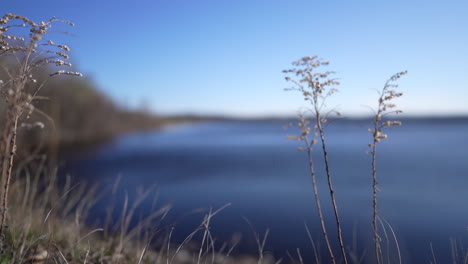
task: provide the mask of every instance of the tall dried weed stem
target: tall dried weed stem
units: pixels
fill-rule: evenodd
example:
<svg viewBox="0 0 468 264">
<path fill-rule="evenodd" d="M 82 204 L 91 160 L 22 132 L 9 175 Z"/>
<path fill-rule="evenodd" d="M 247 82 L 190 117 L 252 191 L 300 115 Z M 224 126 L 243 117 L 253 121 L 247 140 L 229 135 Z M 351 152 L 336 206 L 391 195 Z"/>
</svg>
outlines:
<svg viewBox="0 0 468 264">
<path fill-rule="evenodd" d="M 39 90 L 43 87 L 44 83 L 37 83 L 35 75 L 39 69 L 49 65 L 62 66 L 71 66 L 70 62 L 66 62 L 69 58 L 69 47 L 61 44 L 56 44 L 51 40 L 44 39 L 54 22 L 62 22 L 70 25 L 74 24 L 53 17 L 47 21 L 35 22 L 26 17 L 9 13 L 0 18 L 0 55 L 12 58 L 13 63 L 11 67 L 3 67 L 9 79 L 0 81 L 1 92 L 6 102 L 7 114 L 1 137 L 1 159 L 1 178 L 3 187 L 0 223 L 0 235 L 4 236 L 4 229 L 7 223 L 8 197 L 9 189 L 17 146 L 16 142 L 19 125 L 27 127 L 42 126 L 44 124 L 20 124 L 20 120 L 25 114 L 27 119 L 34 110 L 33 103 Z M 59 70 L 50 74 L 49 76 L 65 74 L 82 76 L 77 72 Z"/>
<path fill-rule="evenodd" d="M 344 263 L 348 263 L 343 241 L 341 223 L 339 216 L 338 211 L 329 163 L 327 146 L 325 139 L 325 124 L 329 115 L 335 111 L 329 111 L 324 113 L 324 109 L 327 98 L 333 95 L 338 90 L 334 87 L 340 84 L 336 79 L 330 78 L 335 72 L 331 71 L 319 72 L 318 67 L 329 65 L 329 62 L 316 56 L 312 57 L 305 57 L 292 63 L 296 68 L 282 71 L 283 73 L 293 75 L 285 77 L 285 80 L 293 83 L 293 87 L 286 89 L 300 91 L 303 95 L 305 100 L 310 102 L 312 107 L 311 109 L 313 126 L 313 132 L 310 126 L 311 121 L 308 121 L 306 116 L 302 114 L 298 117 L 300 118 L 299 126 L 302 134 L 291 138 L 303 141 L 307 152 L 315 197 L 317 207 L 323 234 L 330 256 L 332 262 L 337 263 L 327 234 L 324 218 L 321 207 L 316 180 L 316 175 L 314 167 L 314 162 L 312 153 L 313 145 L 317 142 L 315 137 L 319 136 L 322 148 L 323 155 L 328 186 L 337 228 L 337 235 L 342 257 Z"/>
<path fill-rule="evenodd" d="M 377 170 L 376 158 L 377 152 L 377 145 L 382 139 L 387 139 L 387 135 L 383 133 L 385 128 L 402 125 L 400 121 L 385 120 L 388 115 L 401 113 L 403 111 L 395 109 L 396 105 L 391 102 L 396 98 L 400 97 L 404 94 L 396 91 L 397 86 L 395 82 L 408 72 L 405 71 L 404 72 L 400 72 L 392 76 L 385 84 L 382 90 L 379 92 L 378 107 L 374 114 L 373 127 L 368 131 L 372 133 L 373 141 L 369 146 L 371 148 L 370 152 L 372 156 L 372 160 L 373 196 L 373 215 L 372 219 L 374 239 L 374 249 L 377 264 L 383 262 L 380 243 L 381 239 L 379 235 L 378 224 L 377 195 L 378 191 Z"/>
</svg>

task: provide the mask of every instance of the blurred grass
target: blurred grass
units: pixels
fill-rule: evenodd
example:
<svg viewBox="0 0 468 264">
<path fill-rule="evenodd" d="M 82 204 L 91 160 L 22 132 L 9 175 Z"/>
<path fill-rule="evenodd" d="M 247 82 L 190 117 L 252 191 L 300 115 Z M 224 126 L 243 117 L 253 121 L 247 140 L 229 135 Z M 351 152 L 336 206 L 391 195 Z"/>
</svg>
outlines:
<svg viewBox="0 0 468 264">
<path fill-rule="evenodd" d="M 156 206 L 150 215 L 143 217 L 136 213 L 145 199 L 153 199 L 154 190 L 150 188 L 142 191 L 134 201 L 126 200 L 124 204 L 113 204 L 111 208 L 104 209 L 110 214 L 114 212 L 121 216 L 103 226 L 93 227 L 86 223 L 90 210 L 101 197 L 114 195 L 118 181 L 104 193 L 97 193 L 97 186 L 84 183 L 75 184 L 68 178 L 61 184 L 54 167 L 48 167 L 46 155 L 39 155 L 19 163 L 16 169 L 10 195 L 9 225 L 6 230 L 0 254 L 0 264 L 33 263 L 114 263 L 118 264 L 135 263 L 226 263 L 274 263 L 271 255 L 261 253 L 262 260 L 254 256 L 241 255 L 231 256 L 240 238 L 229 241 L 218 241 L 211 235 L 210 226 L 214 216 L 224 208 L 208 211 L 198 227 L 181 243 L 176 243 L 171 240 L 174 225 L 161 224 L 171 206 Z M 137 225 L 129 224 L 137 220 Z"/>
</svg>

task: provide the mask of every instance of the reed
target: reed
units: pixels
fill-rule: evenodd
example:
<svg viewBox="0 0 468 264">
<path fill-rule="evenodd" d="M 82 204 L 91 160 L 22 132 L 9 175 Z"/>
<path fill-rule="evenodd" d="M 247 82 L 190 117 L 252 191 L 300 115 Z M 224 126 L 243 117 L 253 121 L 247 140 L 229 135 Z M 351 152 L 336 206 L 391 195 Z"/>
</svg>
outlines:
<svg viewBox="0 0 468 264">
<path fill-rule="evenodd" d="M 382 263 L 382 255 L 380 242 L 381 240 L 378 228 L 378 218 L 377 195 L 378 191 L 377 170 L 377 164 L 376 160 L 377 154 L 377 144 L 388 137 L 387 134 L 383 133 L 386 128 L 402 125 L 400 121 L 395 121 L 387 120 L 388 115 L 397 114 L 403 112 L 395 108 L 397 107 L 393 102 L 393 100 L 403 95 L 403 93 L 395 91 L 398 86 L 395 82 L 408 72 L 404 71 L 404 72 L 400 72 L 392 76 L 385 84 L 383 88 L 379 93 L 378 105 L 377 110 L 374 111 L 373 128 L 369 129 L 372 135 L 373 139 L 372 143 L 368 145 L 371 148 L 370 153 L 372 156 L 372 162 L 371 166 L 372 170 L 373 205 L 373 215 L 372 219 L 374 239 L 374 253 L 378 264 Z"/>
<path fill-rule="evenodd" d="M 313 147 L 317 141 L 315 137 L 319 136 L 321 144 L 324 160 L 327 182 L 329 188 L 329 192 L 335 217 L 335 221 L 337 228 L 337 238 L 339 243 L 342 259 L 345 264 L 348 263 L 342 236 L 342 228 L 335 196 L 335 190 L 333 185 L 328 156 L 328 152 L 325 137 L 325 126 L 328 116 L 337 111 L 331 111 L 325 112 L 324 108 L 327 99 L 337 91 L 335 87 L 340 84 L 338 80 L 330 77 L 336 72 L 331 71 L 319 72 L 319 67 L 328 66 L 329 62 L 322 59 L 317 56 L 305 57 L 292 63 L 296 68 L 283 71 L 284 73 L 292 75 L 294 77 L 286 76 L 285 80 L 293 83 L 293 87 L 286 89 L 298 91 L 304 96 L 304 100 L 310 102 L 311 106 L 310 112 L 312 116 L 310 122 L 304 114 L 299 115 L 299 126 L 301 130 L 301 135 L 293 138 L 304 142 L 309 162 L 309 166 L 318 213 L 320 220 L 323 234 L 330 256 L 332 263 L 337 263 L 329 240 L 321 207 L 316 179 L 314 160 L 312 153 Z M 313 129 L 309 126 L 313 123 Z"/>
<path fill-rule="evenodd" d="M 1 136 L 1 178 L 3 186 L 0 222 L 0 236 L 4 237 L 4 230 L 7 224 L 8 198 L 15 156 L 17 149 L 17 136 L 19 126 L 30 127 L 43 127 L 43 123 L 28 124 L 24 117 L 28 118 L 35 110 L 33 101 L 38 99 L 36 95 L 46 82 L 38 83 L 36 75 L 39 69 L 49 65 L 54 65 L 58 67 L 72 67 L 68 61 L 70 48 L 62 44 L 55 44 L 51 39 L 46 39 L 48 31 L 54 23 L 60 22 L 72 25 L 74 24 L 54 17 L 48 20 L 37 23 L 24 16 L 9 13 L 0 18 L 0 55 L 14 58 L 14 64 L 8 68 L 4 66 L 4 70 L 7 74 L 8 79 L 0 81 L 1 88 L 6 104 L 6 119 Z M 82 76 L 81 73 L 60 69 L 50 73 L 50 77 L 57 75 L 69 75 Z"/>
</svg>

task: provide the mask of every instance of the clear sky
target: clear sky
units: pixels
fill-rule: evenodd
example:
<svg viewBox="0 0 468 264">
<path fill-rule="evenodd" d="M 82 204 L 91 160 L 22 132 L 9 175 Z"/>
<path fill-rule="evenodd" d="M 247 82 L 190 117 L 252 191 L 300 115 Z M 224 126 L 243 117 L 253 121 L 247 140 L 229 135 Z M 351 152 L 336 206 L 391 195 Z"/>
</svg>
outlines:
<svg viewBox="0 0 468 264">
<path fill-rule="evenodd" d="M 373 89 L 380 89 L 388 77 L 401 70 L 408 70 L 409 74 L 400 81 L 400 88 L 405 94 L 398 104 L 406 113 L 418 115 L 447 114 L 468 114 L 468 1 L 398 1 L 370 1 L 256 0 L 81 0 L 70 1 L 42 0 L 3 0 L 0 9 L 3 13 L 12 12 L 40 20 L 54 16 L 73 21 L 77 25 L 69 31 L 76 36 L 57 35 L 54 39 L 64 40 L 72 49 L 72 57 L 79 70 L 95 81 L 99 88 L 121 104 L 136 106 L 143 104 L 158 112 L 167 113 L 225 114 L 243 116 L 287 115 L 295 113 L 304 103 L 299 93 L 282 91 L 287 85 L 281 71 L 291 67 L 291 62 L 303 56 L 318 55 L 331 61 L 330 70 L 335 70 L 342 83 L 340 90 L 328 104 L 349 115 L 358 115 L 368 113 L 367 105 L 375 105 L 377 93 Z"/>
</svg>

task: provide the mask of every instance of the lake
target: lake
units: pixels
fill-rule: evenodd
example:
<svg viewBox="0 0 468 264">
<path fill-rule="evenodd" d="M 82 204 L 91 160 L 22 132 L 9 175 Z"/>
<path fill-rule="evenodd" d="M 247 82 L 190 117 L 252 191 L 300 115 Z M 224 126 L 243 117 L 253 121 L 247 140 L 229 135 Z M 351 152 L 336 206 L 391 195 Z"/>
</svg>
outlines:
<svg viewBox="0 0 468 264">
<path fill-rule="evenodd" d="M 298 134 L 295 128 L 283 129 L 287 121 L 220 121 L 172 126 L 158 131 L 129 134 L 116 139 L 93 150 L 66 156 L 62 170 L 77 178 L 100 184 L 103 189 L 113 185 L 117 177 L 121 177 L 116 199 L 106 195 L 92 212 L 92 220 L 104 219 L 107 204 L 113 202 L 122 203 L 126 190 L 131 200 L 139 186 L 148 187 L 157 184 L 158 205 L 170 204 L 174 206 L 164 222 L 175 223 L 173 241 L 182 241 L 202 220 L 203 212 L 193 212 L 199 208 L 218 208 L 228 203 L 232 204 L 212 219 L 212 230 L 215 237 L 226 241 L 241 234 L 242 240 L 235 253 L 256 253 L 256 247 L 248 220 L 255 231 L 261 234 L 269 227 L 270 232 L 265 249 L 288 260 L 286 251 L 297 257 L 296 248 L 300 249 L 305 258 L 312 258 L 312 247 L 303 223 L 307 223 L 324 259 L 327 255 L 319 227 L 306 153 L 296 151 L 302 142 L 287 140 L 285 136 Z M 468 245 L 468 119 L 409 119 L 403 121 L 403 126 L 387 130 L 389 138 L 378 145 L 377 159 L 379 186 L 379 214 L 394 230 L 405 263 L 428 263 L 432 258 L 431 243 L 439 263 L 451 262 L 451 242 L 456 241 L 458 246 Z M 373 258 L 371 156 L 367 152 L 371 137 L 368 131 L 371 123 L 361 120 L 336 120 L 328 125 L 326 132 L 330 163 L 339 212 L 342 220 L 345 244 L 352 251 L 368 260 Z M 320 194 L 331 242 L 336 245 L 335 225 L 329 199 L 320 145 L 316 145 L 315 160 Z M 142 204 L 141 214 L 148 214 L 152 207 L 149 199 Z M 387 226 L 390 243 L 394 251 L 393 238 Z"/>
</svg>

